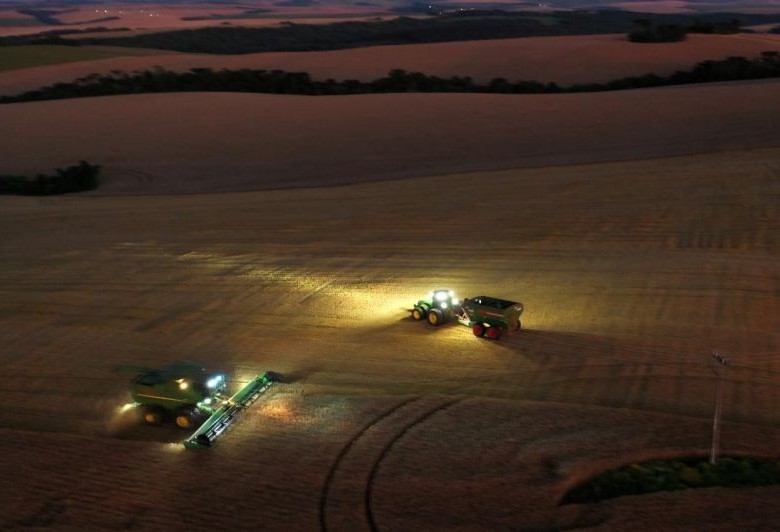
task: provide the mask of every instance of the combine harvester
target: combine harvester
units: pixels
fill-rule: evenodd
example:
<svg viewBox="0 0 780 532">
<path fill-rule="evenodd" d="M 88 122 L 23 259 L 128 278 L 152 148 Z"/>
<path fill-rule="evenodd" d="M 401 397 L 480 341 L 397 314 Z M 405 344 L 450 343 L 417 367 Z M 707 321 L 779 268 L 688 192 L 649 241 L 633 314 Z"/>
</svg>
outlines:
<svg viewBox="0 0 780 532">
<path fill-rule="evenodd" d="M 438 326 L 454 319 L 459 323 L 470 327 L 474 335 L 478 337 L 485 337 L 496 340 L 504 334 L 510 335 L 518 333 L 521 328 L 520 317 L 524 309 L 523 304 L 494 297 L 486 296 L 479 296 L 465 299 L 460 303 L 451 290 L 439 289 L 430 293 L 426 299 L 419 300 L 411 310 L 411 317 L 415 320 L 425 320 L 433 326 Z"/>
<path fill-rule="evenodd" d="M 142 372 L 132 381 L 130 393 L 143 421 L 150 425 L 160 425 L 167 420 L 173 420 L 180 429 L 198 429 L 182 442 L 186 448 L 208 448 L 238 419 L 239 414 L 254 403 L 279 378 L 272 372 L 257 374 L 247 385 L 229 398 L 226 394 L 227 384 L 223 373 L 209 373 L 199 364 L 188 362 L 180 362 L 158 369 L 138 368 Z"/>
</svg>

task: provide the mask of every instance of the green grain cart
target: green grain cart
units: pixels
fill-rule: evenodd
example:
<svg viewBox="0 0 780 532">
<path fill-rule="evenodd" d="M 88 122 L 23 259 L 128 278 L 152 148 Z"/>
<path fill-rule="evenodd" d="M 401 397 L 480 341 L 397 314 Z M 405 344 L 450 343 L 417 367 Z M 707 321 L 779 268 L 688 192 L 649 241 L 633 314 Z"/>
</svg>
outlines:
<svg viewBox="0 0 780 532">
<path fill-rule="evenodd" d="M 144 369 L 131 383 L 130 394 L 142 420 L 149 425 L 159 425 L 170 419 L 181 429 L 198 429 L 183 442 L 187 448 L 208 447 L 227 430 L 241 412 L 248 407 L 277 380 L 276 375 L 270 372 L 258 374 L 246 385 L 232 396 L 228 396 L 225 375 L 220 373 L 209 373 L 197 363 L 179 362 L 160 369 Z"/>
<path fill-rule="evenodd" d="M 475 336 L 498 340 L 503 334 L 515 334 L 521 330 L 521 323 L 520 318 L 524 309 L 524 304 L 489 296 L 478 296 L 465 299 L 461 302 L 455 298 L 451 290 L 438 289 L 431 292 L 427 298 L 419 300 L 411 310 L 411 317 L 416 320 L 426 320 L 430 324 L 436 326 L 455 320 L 459 323 L 470 327 Z"/>
</svg>

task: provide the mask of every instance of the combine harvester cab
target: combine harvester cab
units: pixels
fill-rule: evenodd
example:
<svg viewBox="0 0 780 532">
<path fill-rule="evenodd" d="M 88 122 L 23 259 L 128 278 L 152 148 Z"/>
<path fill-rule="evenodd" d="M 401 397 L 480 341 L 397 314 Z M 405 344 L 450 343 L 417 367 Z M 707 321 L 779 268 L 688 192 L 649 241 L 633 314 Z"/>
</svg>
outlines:
<svg viewBox="0 0 780 532">
<path fill-rule="evenodd" d="M 179 362 L 160 369 L 145 369 L 132 381 L 130 393 L 143 421 L 150 425 L 160 425 L 167 420 L 172 420 L 180 429 L 198 429 L 182 443 L 188 448 L 210 447 L 235 421 L 240 413 L 251 405 L 277 380 L 277 376 L 271 372 L 258 374 L 238 392 L 228 398 L 226 391 L 227 387 L 224 373 L 208 373 L 200 364 L 189 362 Z"/>
<path fill-rule="evenodd" d="M 488 338 L 497 340 L 504 334 L 510 335 L 519 332 L 521 328 L 520 318 L 524 310 L 524 304 L 489 296 L 480 296 L 464 299 L 462 303 L 456 298 L 451 290 L 439 289 L 430 293 L 427 298 L 419 300 L 411 310 L 411 317 L 415 320 L 425 320 L 432 325 L 437 326 L 455 319 L 461 324 L 470 327 L 475 336 Z"/>
</svg>

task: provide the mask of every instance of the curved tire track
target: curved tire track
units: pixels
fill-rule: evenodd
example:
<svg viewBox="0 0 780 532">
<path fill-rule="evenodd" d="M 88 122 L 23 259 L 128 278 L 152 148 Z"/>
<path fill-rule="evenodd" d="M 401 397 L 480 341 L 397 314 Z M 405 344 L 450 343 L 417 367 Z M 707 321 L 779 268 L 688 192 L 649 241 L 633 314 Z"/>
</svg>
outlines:
<svg viewBox="0 0 780 532">
<path fill-rule="evenodd" d="M 434 414 L 463 399 L 449 399 L 440 397 L 415 396 L 395 405 L 368 423 L 346 443 L 337 456 L 329 470 L 321 491 L 319 505 L 320 528 L 322 532 L 330 530 L 354 530 L 367 529 L 376 530 L 376 525 L 371 506 L 373 484 L 380 465 L 397 441 L 411 429 L 423 422 Z"/>
<path fill-rule="evenodd" d="M 368 423 L 356 434 L 347 442 L 337 456 L 329 471 L 323 486 L 320 497 L 319 506 L 320 529 L 324 532 L 328 531 L 326 515 L 329 494 L 336 474 L 340 467 L 342 462 L 347 454 L 362 437 L 372 428 L 392 414 L 409 404 L 420 399 L 419 395 L 398 403 Z"/>
<path fill-rule="evenodd" d="M 421 424 L 435 414 L 444 410 L 463 400 L 462 397 L 449 400 L 431 409 L 419 416 L 411 423 L 407 425 L 391 439 L 383 449 L 371 470 L 366 487 L 364 503 L 367 518 L 370 529 L 374 532 L 378 531 L 374 514 L 372 508 L 373 486 L 380 466 L 383 461 L 395 444 L 413 428 Z"/>
</svg>

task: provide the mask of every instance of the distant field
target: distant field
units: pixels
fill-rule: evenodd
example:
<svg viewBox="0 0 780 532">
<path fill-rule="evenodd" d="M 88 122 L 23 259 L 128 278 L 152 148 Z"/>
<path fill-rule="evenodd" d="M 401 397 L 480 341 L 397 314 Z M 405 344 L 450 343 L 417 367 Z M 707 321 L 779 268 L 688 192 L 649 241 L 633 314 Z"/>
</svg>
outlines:
<svg viewBox="0 0 780 532">
<path fill-rule="evenodd" d="M 36 19 L 28 18 L 6 17 L 4 13 L 0 18 L 0 27 L 10 27 L 31 26 L 35 26 L 40 24 Z"/>
<path fill-rule="evenodd" d="M 629 76 L 639 76 L 649 73 L 669 75 L 678 70 L 687 70 L 700 61 L 725 59 L 730 56 L 758 57 L 762 51 L 780 51 L 780 35 L 735 35 L 691 35 L 686 41 L 673 44 L 637 44 L 628 42 L 622 35 L 603 35 L 564 37 L 551 37 L 371 47 L 348 50 L 316 52 L 284 52 L 221 56 L 205 54 L 188 54 L 136 49 L 99 47 L 127 57 L 107 56 L 112 59 L 74 62 L 0 74 L 0 95 L 10 95 L 36 89 L 59 82 L 68 82 L 92 74 L 107 74 L 114 70 L 129 72 L 149 70 L 157 66 L 179 73 L 193 68 L 232 69 L 278 69 L 294 72 L 307 72 L 315 79 L 353 79 L 368 81 L 382 77 L 395 68 L 444 77 L 469 76 L 480 83 L 500 76 L 513 81 L 522 80 L 551 81 L 564 85 L 579 83 L 602 83 Z"/>
<path fill-rule="evenodd" d="M 102 47 L 71 47 L 51 45 L 37 45 L 33 46 L 0 47 L 0 72 L 16 70 L 40 66 L 99 60 L 127 56 L 149 55 L 149 51 Z"/>
</svg>

